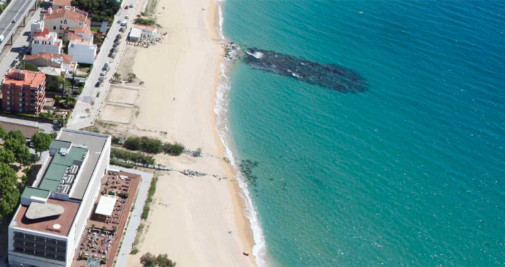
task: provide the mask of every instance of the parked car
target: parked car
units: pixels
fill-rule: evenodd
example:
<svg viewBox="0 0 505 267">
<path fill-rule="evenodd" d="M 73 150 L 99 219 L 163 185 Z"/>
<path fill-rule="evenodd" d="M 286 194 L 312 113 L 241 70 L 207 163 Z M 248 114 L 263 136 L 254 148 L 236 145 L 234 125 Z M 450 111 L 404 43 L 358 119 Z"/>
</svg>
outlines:
<svg viewBox="0 0 505 267">
<path fill-rule="evenodd" d="M 129 16 L 127 15 L 126 14 L 125 19 L 129 19 Z"/>
<path fill-rule="evenodd" d="M 117 47 L 119 44 L 119 42 L 115 42 L 113 45 L 113 47 Z"/>
<path fill-rule="evenodd" d="M 3 41 L 5 38 L 3 34 L 1 35 L 0 36 L 0 43 L 3 42 Z"/>
<path fill-rule="evenodd" d="M 111 47 L 110 53 L 116 52 L 114 51 L 116 50 L 114 46 L 112 49 Z"/>
<path fill-rule="evenodd" d="M 131 3 L 129 7 L 132 8 L 135 6 L 132 4 Z"/>
<path fill-rule="evenodd" d="M 104 72 L 105 71 L 108 71 L 110 66 L 110 62 L 106 62 L 103 67 Z"/>
<path fill-rule="evenodd" d="M 100 87 L 101 83 L 101 81 L 98 81 L 95 85 L 95 87 Z"/>
<path fill-rule="evenodd" d="M 104 72 L 103 70 L 100 74 L 100 76 L 105 76 L 106 74 L 105 70 Z"/>
<path fill-rule="evenodd" d="M 117 34 L 116 37 L 116 39 L 119 39 L 123 36 L 121 34 Z"/>
<path fill-rule="evenodd" d="M 119 31 L 121 32 L 125 32 L 126 28 L 125 27 L 121 27 Z"/>
<path fill-rule="evenodd" d="M 99 77 L 98 81 L 101 82 L 105 81 L 104 80 L 104 77 Z"/>
</svg>

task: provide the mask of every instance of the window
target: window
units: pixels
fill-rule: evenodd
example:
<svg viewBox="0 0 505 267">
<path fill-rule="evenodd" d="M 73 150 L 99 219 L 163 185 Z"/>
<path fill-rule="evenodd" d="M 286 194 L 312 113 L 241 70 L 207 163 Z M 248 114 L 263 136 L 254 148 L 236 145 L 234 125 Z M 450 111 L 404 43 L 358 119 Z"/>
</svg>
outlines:
<svg viewBox="0 0 505 267">
<path fill-rule="evenodd" d="M 65 18 L 64 23 L 65 24 L 67 24 L 67 20 Z"/>
<path fill-rule="evenodd" d="M 53 30 L 56 30 L 56 26 L 53 26 Z"/>
</svg>

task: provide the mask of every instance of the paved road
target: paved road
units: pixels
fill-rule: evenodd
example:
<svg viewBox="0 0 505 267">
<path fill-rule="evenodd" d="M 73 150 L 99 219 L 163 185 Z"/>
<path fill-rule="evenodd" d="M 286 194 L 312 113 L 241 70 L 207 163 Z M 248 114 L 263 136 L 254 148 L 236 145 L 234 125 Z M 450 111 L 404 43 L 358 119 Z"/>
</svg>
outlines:
<svg viewBox="0 0 505 267">
<path fill-rule="evenodd" d="M 113 23 L 96 59 L 91 72 L 88 77 L 87 81 L 79 98 L 67 125 L 68 128 L 75 129 L 80 129 L 92 125 L 99 113 L 100 108 L 110 87 L 110 80 L 117 69 L 121 58 L 126 47 L 126 42 L 127 36 L 131 27 L 131 20 L 140 8 L 136 6 L 138 1 L 132 0 L 124 0 L 121 8 L 116 15 Z M 129 16 L 128 26 L 125 32 L 121 33 L 122 37 L 119 45 L 116 49 L 116 57 L 113 59 L 108 56 L 110 51 L 113 46 L 115 38 L 121 27 L 118 23 L 119 20 L 124 20 L 125 16 Z M 110 62 L 110 68 L 105 77 L 100 87 L 95 87 L 105 62 Z M 134 4 L 135 8 L 124 9 L 124 5 Z"/>
<path fill-rule="evenodd" d="M 14 62 L 17 58 L 21 59 L 26 51 L 28 50 L 24 50 L 24 47 L 28 48 L 30 44 L 30 24 L 28 23 L 23 29 L 19 36 L 14 42 L 9 51 L 4 52 L 4 55 L 0 64 L 0 77 L 3 77 L 8 70 L 14 66 Z M 27 21 L 31 21 L 34 18 L 40 18 L 40 8 L 34 12 L 33 16 L 26 19 Z"/>
<path fill-rule="evenodd" d="M 132 249 L 133 245 L 137 232 L 138 227 L 141 221 L 141 216 L 148 193 L 149 188 L 151 181 L 153 177 L 153 174 L 131 169 L 127 169 L 122 167 L 110 165 L 110 169 L 117 169 L 132 173 L 141 175 L 142 179 L 138 189 L 137 198 L 134 204 L 134 209 L 130 215 L 130 219 L 127 225 L 126 224 L 127 229 L 122 242 L 121 248 L 118 254 L 117 261 L 115 266 L 126 266 L 127 258 L 130 253 Z"/>
<path fill-rule="evenodd" d="M 36 1 L 32 0 L 13 0 L 7 7 L 1 15 L 0 18 L 0 35 L 4 35 L 5 40 L 0 44 L 0 52 L 7 42 L 11 35 L 15 32 L 16 28 L 20 25 L 23 20 L 23 18 L 34 5 Z"/>
</svg>

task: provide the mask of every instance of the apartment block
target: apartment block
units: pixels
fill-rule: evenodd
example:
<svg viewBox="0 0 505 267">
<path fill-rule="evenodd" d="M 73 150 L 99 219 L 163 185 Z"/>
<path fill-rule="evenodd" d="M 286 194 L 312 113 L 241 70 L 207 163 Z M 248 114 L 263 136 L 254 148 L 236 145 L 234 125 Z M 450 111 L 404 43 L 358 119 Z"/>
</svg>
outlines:
<svg viewBox="0 0 505 267">
<path fill-rule="evenodd" d="M 10 69 L 4 77 L 3 76 L 1 91 L 2 89 L 2 108 L 7 111 L 38 114 L 43 110 L 44 106 L 46 79 L 46 75 L 41 72 L 37 72 L 26 70 Z"/>
</svg>

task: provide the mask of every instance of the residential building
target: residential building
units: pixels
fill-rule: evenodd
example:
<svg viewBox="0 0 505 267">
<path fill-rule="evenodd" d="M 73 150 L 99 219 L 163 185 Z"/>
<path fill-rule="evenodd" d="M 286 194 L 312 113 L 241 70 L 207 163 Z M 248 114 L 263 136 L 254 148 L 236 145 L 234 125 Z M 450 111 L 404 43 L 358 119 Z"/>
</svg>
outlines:
<svg viewBox="0 0 505 267">
<path fill-rule="evenodd" d="M 46 81 L 46 75 L 41 72 L 35 72 L 27 70 L 10 69 L 4 77 L 2 81 L 2 108 L 8 111 L 39 114 L 44 109 L 44 102 Z"/>
<path fill-rule="evenodd" d="M 31 23 L 31 35 L 32 37 L 35 33 L 42 32 L 44 29 L 44 21 L 42 20 L 33 20 Z"/>
<path fill-rule="evenodd" d="M 90 216 L 96 199 L 100 191 L 101 179 L 106 173 L 109 166 L 111 136 L 101 134 L 67 129 L 62 129 L 51 145 L 49 150 L 50 158 L 44 162 L 32 185 L 25 188 L 21 196 L 20 205 L 16 211 L 9 226 L 8 235 L 8 258 L 10 266 L 71 266 L 76 250 L 86 227 L 87 220 Z"/>
<path fill-rule="evenodd" d="M 55 9 L 63 8 L 72 6 L 71 1 L 72 0 L 53 0 L 52 3 L 52 8 Z"/>
<path fill-rule="evenodd" d="M 43 17 L 44 22 L 46 27 L 51 31 L 57 32 L 59 37 L 62 38 L 65 31 L 78 29 L 81 28 L 90 28 L 90 19 L 87 12 L 78 9 L 74 7 L 70 7 L 66 7 L 57 9 L 53 9 L 49 8 L 47 12 Z"/>
<path fill-rule="evenodd" d="M 84 32 L 80 32 L 74 33 L 72 32 L 68 32 L 67 35 L 70 41 L 68 47 L 68 54 L 73 56 L 74 60 L 79 63 L 89 64 L 93 64 L 95 60 L 97 53 L 98 49 L 97 45 L 93 44 L 93 37 L 91 34 Z"/>
<path fill-rule="evenodd" d="M 77 62 L 73 61 L 73 55 L 62 54 L 40 53 L 36 55 L 24 55 L 24 62 L 29 63 L 40 68 L 38 69 L 47 74 L 57 72 L 59 77 L 59 75 L 71 76 L 75 72 L 77 68 Z M 50 70 L 47 72 L 43 70 Z"/>
<path fill-rule="evenodd" d="M 155 26 L 142 25 L 138 24 L 133 24 L 132 28 L 140 29 L 142 32 L 142 37 L 155 37 L 155 36 L 157 33 L 157 27 Z"/>
<path fill-rule="evenodd" d="M 33 33 L 32 37 L 31 46 L 31 54 L 36 55 L 40 53 L 46 53 L 61 54 L 63 46 L 63 40 L 59 39 L 56 32 L 50 32 L 46 27 L 42 31 Z"/>
</svg>

